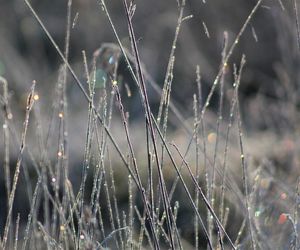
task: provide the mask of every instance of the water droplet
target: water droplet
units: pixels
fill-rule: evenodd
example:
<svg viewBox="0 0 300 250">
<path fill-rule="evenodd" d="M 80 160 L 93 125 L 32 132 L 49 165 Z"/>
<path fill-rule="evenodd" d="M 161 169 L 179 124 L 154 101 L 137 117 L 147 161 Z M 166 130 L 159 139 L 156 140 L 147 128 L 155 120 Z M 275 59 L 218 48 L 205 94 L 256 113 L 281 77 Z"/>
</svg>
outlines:
<svg viewBox="0 0 300 250">
<path fill-rule="evenodd" d="M 63 155 L 61 151 L 58 151 L 57 155 L 59 156 L 57 157 L 62 157 L 62 155 Z"/>
<path fill-rule="evenodd" d="M 39 100 L 39 95 L 37 94 L 36 93 L 33 97 L 34 100 L 37 101 Z"/>
<path fill-rule="evenodd" d="M 54 177 L 51 179 L 52 183 L 55 183 L 56 182 L 56 178 Z"/>
<path fill-rule="evenodd" d="M 84 235 L 81 234 L 80 237 L 81 240 L 84 240 L 85 239 Z"/>
<path fill-rule="evenodd" d="M 58 114 L 59 118 L 63 118 L 63 113 L 61 112 Z"/>
<path fill-rule="evenodd" d="M 7 124 L 3 124 L 3 129 L 7 129 L 8 125 L 7 127 Z"/>
</svg>

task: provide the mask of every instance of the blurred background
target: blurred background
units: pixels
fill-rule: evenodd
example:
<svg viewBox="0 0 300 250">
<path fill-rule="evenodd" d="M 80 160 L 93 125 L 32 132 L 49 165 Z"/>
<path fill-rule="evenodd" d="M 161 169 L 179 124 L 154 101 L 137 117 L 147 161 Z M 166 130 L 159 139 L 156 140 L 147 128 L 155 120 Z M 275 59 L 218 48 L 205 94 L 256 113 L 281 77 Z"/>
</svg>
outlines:
<svg viewBox="0 0 300 250">
<path fill-rule="evenodd" d="M 273 193 L 272 181 L 281 182 L 285 190 L 293 192 L 299 171 L 299 117 L 300 99 L 299 70 L 300 64 L 295 11 L 292 1 L 264 0 L 244 32 L 229 62 L 225 78 L 224 125 L 228 124 L 228 115 L 232 96 L 233 64 L 239 65 L 242 55 L 246 55 L 246 63 L 240 86 L 240 105 L 247 153 L 253 161 L 253 166 L 272 166 L 271 174 L 266 178 L 270 182 L 266 189 Z M 171 99 L 185 121 L 192 129 L 193 119 L 193 94 L 197 91 L 196 80 L 196 65 L 200 66 L 204 101 L 220 68 L 224 41 L 224 32 L 228 32 L 229 46 L 233 42 L 257 1 L 253 0 L 244 1 L 236 0 L 227 1 L 209 0 L 205 3 L 199 0 L 187 0 L 184 15 L 193 17 L 183 22 L 179 35 L 175 56 L 174 74 Z M 7 78 L 11 105 L 17 129 L 21 129 L 27 95 L 33 80 L 37 81 L 36 89 L 39 95 L 41 122 L 46 126 L 49 114 L 53 108 L 52 104 L 59 70 L 62 60 L 24 2 L 20 0 L 0 0 L 0 76 Z M 179 13 L 178 4 L 176 0 L 153 1 L 135 0 L 136 9 L 133 21 L 142 63 L 154 82 L 162 88 L 164 80 Z M 69 61 L 82 82 L 86 82 L 82 54 L 82 50 L 86 52 L 89 66 L 95 51 L 105 43 L 117 43 L 107 18 L 98 1 L 84 0 L 73 0 L 71 19 L 70 50 Z M 68 114 L 69 128 L 71 177 L 75 182 L 80 180 L 80 167 L 83 158 L 87 110 L 88 105 L 69 74 L 67 82 Z M 48 1 L 31 0 L 33 7 L 58 45 L 63 50 L 65 41 L 67 13 L 67 1 L 56 0 Z M 122 86 L 128 86 L 132 95 L 123 94 L 125 107 L 129 114 L 130 125 L 135 129 L 136 140 L 144 136 L 141 122 L 144 118 L 139 95 L 124 61 L 120 60 L 118 74 Z M 131 49 L 122 1 L 107 1 L 107 7 L 121 40 L 127 49 Z M 182 127 L 174 115 L 170 114 L 170 137 L 182 145 L 187 144 Z M 214 94 L 207 113 L 208 130 L 214 127 L 218 106 L 219 96 Z M 157 114 L 160 97 L 149 83 L 148 92 L 153 112 Z M 120 124 L 116 123 L 112 125 L 116 136 L 122 138 Z M 15 207 L 22 206 L 22 200 L 19 196 Z M 233 152 L 231 157 L 233 162 L 240 156 Z M 32 146 L 37 142 L 31 137 L 28 144 Z M 12 151 L 17 156 L 18 148 L 13 146 Z M 102 58 L 100 63 L 104 68 L 106 58 Z M 1 173 L 1 191 L 3 186 L 4 178 Z M 34 134 L 34 124 L 30 131 Z M 125 93 L 127 87 L 120 90 Z M 143 159 L 142 153 L 136 153 Z M 2 211 L 5 210 L 2 199 Z M 4 227 L 1 219 L 0 228 Z M 4 134 L 0 134 L 1 142 Z"/>
<path fill-rule="evenodd" d="M 251 119 L 245 117 L 246 125 L 254 129 L 265 129 L 272 125 L 267 121 L 274 118 L 276 122 L 286 117 L 278 117 L 282 112 L 265 112 L 262 119 L 262 110 L 255 110 L 255 103 L 262 101 L 258 98 L 265 95 L 269 102 L 275 101 L 279 98 L 285 98 L 298 104 L 298 69 L 299 65 L 296 27 L 296 23 L 292 4 L 288 2 L 281 5 L 281 1 L 269 1 L 265 0 L 243 35 L 230 61 L 229 68 L 234 63 L 238 64 L 242 54 L 246 54 L 247 66 L 243 75 L 243 82 L 241 86 L 242 106 L 246 109 L 244 114 L 251 112 Z M 195 89 L 195 75 L 196 65 L 200 65 L 201 74 L 205 97 L 219 69 L 220 65 L 224 31 L 228 32 L 230 45 L 233 41 L 256 2 L 253 0 L 245 2 L 234 0 L 229 3 L 211 0 L 204 4 L 200 1 L 191 0 L 186 3 L 185 16 L 193 15 L 193 18 L 184 22 L 180 31 L 177 49 L 172 93 L 173 101 L 178 103 L 178 109 L 185 114 L 187 119 L 192 113 L 192 107 L 191 96 Z M 59 67 L 62 62 L 55 50 L 23 1 L 7 1 L 1 0 L 0 53 L 0 72 L 8 81 L 11 89 L 17 97 L 27 89 L 33 79 L 37 80 L 40 92 L 45 94 L 52 90 L 53 82 L 56 78 Z M 162 86 L 177 22 L 178 14 L 178 8 L 176 0 L 157 1 L 151 2 L 136 0 L 137 10 L 134 16 L 134 25 L 142 60 L 148 72 L 160 87 Z M 106 17 L 97 1 L 73 0 L 72 23 L 70 46 L 70 61 L 79 76 L 83 74 L 82 50 L 85 50 L 90 61 L 94 51 L 104 43 L 117 43 Z M 33 6 L 58 45 L 63 49 L 66 29 L 66 1 L 32 1 Z M 121 39 L 126 47 L 130 49 L 127 27 L 125 20 L 122 3 L 110 0 L 107 4 L 113 21 Z M 70 78 L 68 85 L 68 90 L 71 104 L 77 103 L 83 98 L 77 98 L 77 90 Z M 159 99 L 151 96 L 157 94 L 149 89 L 149 94 L 154 103 Z M 232 80 L 232 76 L 228 74 L 227 80 L 229 85 Z M 129 73 L 123 68 L 123 75 Z"/>
<path fill-rule="evenodd" d="M 231 99 L 230 92 L 233 80 L 232 72 L 233 64 L 239 64 L 242 54 L 246 55 L 246 65 L 242 78 L 240 93 L 243 122 L 248 132 L 271 131 L 277 134 L 284 134 L 288 131 L 298 130 L 296 125 L 299 102 L 299 51 L 297 43 L 297 31 L 293 7 L 290 2 L 272 1 L 265 0 L 246 29 L 228 64 L 228 73 L 225 79 L 225 109 L 229 107 Z M 185 15 L 194 17 L 183 23 L 180 32 L 175 57 L 174 73 L 172 89 L 172 100 L 185 119 L 192 117 L 193 95 L 196 90 L 196 65 L 200 66 L 203 89 L 203 99 L 204 101 L 220 67 L 224 36 L 224 31 L 228 32 L 230 46 L 257 1 L 245 2 L 234 0 L 229 3 L 211 0 L 204 4 L 200 1 L 191 0 L 186 2 Z M 46 114 L 52 109 L 50 103 L 55 91 L 55 84 L 62 61 L 33 16 L 23 1 L 1 1 L 0 18 L 0 74 L 8 80 L 14 111 L 18 113 L 23 106 L 29 87 L 34 79 L 38 82 L 37 89 L 43 99 L 42 105 Z M 157 84 L 162 88 L 178 17 L 178 6 L 175 0 L 149 2 L 137 0 L 137 9 L 133 20 L 142 61 L 148 73 Z M 82 53 L 85 49 L 90 64 L 94 52 L 104 43 L 117 43 L 106 17 L 97 1 L 74 0 L 72 10 L 72 24 L 70 44 L 70 63 L 83 82 L 85 78 Z M 63 51 L 66 29 L 66 1 L 32 1 L 32 5 L 59 46 Z M 133 93 L 129 101 L 124 100 L 132 120 L 143 119 L 143 111 L 140 107 L 139 96 L 125 64 L 121 62 L 118 73 Z M 122 4 L 117 1 L 109 1 L 107 5 L 116 28 L 124 45 L 130 49 L 127 27 Z M 68 98 L 71 117 L 77 116 L 82 121 L 80 113 L 86 111 L 86 102 L 70 76 L 67 85 Z M 149 84 L 148 90 L 154 114 L 156 113 L 160 98 Z M 218 106 L 218 95 L 214 95 L 210 107 L 215 112 Z M 177 128 L 176 119 L 172 125 Z"/>
</svg>

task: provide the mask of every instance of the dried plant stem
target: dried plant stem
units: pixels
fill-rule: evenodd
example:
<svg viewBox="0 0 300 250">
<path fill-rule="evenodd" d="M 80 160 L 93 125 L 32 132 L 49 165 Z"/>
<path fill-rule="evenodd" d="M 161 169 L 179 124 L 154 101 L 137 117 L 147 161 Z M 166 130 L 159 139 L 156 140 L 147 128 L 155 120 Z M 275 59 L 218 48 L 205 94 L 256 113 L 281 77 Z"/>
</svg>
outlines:
<svg viewBox="0 0 300 250">
<path fill-rule="evenodd" d="M 241 237 L 244 231 L 246 224 L 246 219 L 244 219 L 242 223 L 238 232 L 237 237 L 234 244 L 238 246 L 239 243 L 241 239 Z"/>
<path fill-rule="evenodd" d="M 11 189 L 10 172 L 10 154 L 9 147 L 10 143 L 9 128 L 9 121 L 12 115 L 10 111 L 8 100 L 8 84 L 6 79 L 0 76 L 0 81 L 3 85 L 3 100 L 4 120 L 3 126 L 4 138 L 4 164 L 5 182 L 7 195 L 7 199 L 9 199 L 10 189 Z"/>
<path fill-rule="evenodd" d="M 201 121 L 204 117 L 204 115 L 209 104 L 215 89 L 217 86 L 221 77 L 222 77 L 224 70 L 226 70 L 227 64 L 233 53 L 233 52 L 238 44 L 240 39 L 250 22 L 263 0 L 258 0 L 254 7 L 248 16 L 242 27 L 236 37 L 228 52 L 223 60 L 223 64 L 220 68 L 216 77 L 214 81 L 211 89 L 205 102 L 205 104 L 201 112 Z"/>
<path fill-rule="evenodd" d="M 178 176 L 191 203 L 194 210 L 197 214 L 198 218 L 200 221 L 204 231 L 207 239 L 210 244 L 209 245 L 212 250 L 212 246 L 211 241 L 204 226 L 203 222 L 197 208 L 196 207 L 194 202 L 185 182 L 175 161 L 166 142 L 163 137 L 160 131 L 156 122 L 155 118 L 152 116 L 153 123 L 154 123 L 159 136 L 164 145 L 169 156 L 173 166 Z M 176 145 L 172 144 L 176 149 L 185 165 L 187 168 L 192 180 L 194 185 L 196 186 L 199 191 L 200 196 L 203 201 L 208 208 L 218 226 L 222 230 L 230 244 L 234 249 L 236 249 L 229 236 L 222 225 L 220 221 L 216 215 L 209 202 L 205 196 L 201 188 L 197 182 L 188 164 L 184 159 L 182 155 Z"/>
<path fill-rule="evenodd" d="M 62 178 L 64 186 L 63 192 L 63 204 L 64 210 L 66 210 L 68 201 L 68 196 L 66 192 L 68 189 L 66 185 L 68 179 L 69 165 L 69 157 L 68 134 L 68 111 L 67 88 L 67 71 L 68 69 L 65 63 L 63 67 L 62 88 L 62 93 L 60 105 L 60 111 L 63 115 L 62 119 L 62 143 L 63 147 L 62 170 L 63 175 Z M 68 0 L 67 7 L 67 21 L 66 26 L 65 45 L 65 49 L 64 54 L 67 62 L 69 58 L 70 36 L 72 8 L 72 0 Z"/>
<path fill-rule="evenodd" d="M 129 196 L 128 198 L 129 208 L 128 215 L 129 213 L 128 220 L 129 228 L 130 230 L 128 240 L 127 248 L 132 249 L 133 249 L 133 240 L 134 226 L 133 228 L 134 222 L 134 205 L 133 201 L 135 197 L 134 195 L 132 181 L 130 174 L 128 177 L 128 192 Z"/>
<path fill-rule="evenodd" d="M 4 139 L 3 144 L 4 142 L 4 161 L 3 165 L 5 178 L 5 185 L 7 198 L 7 202 L 9 199 L 11 186 L 11 182 L 10 177 L 11 179 L 10 168 L 10 145 L 9 124 L 9 119 L 12 118 L 12 113 L 11 115 L 8 100 L 8 84 L 6 79 L 0 76 L 0 81 L 3 85 L 3 102 L 4 120 L 3 127 Z M 8 207 L 9 210 L 9 203 L 7 203 Z M 0 245 L 2 244 L 0 239 Z"/>
<path fill-rule="evenodd" d="M 248 223 L 250 236 L 252 249 L 256 250 L 256 241 L 254 237 L 254 233 L 251 215 L 251 208 L 249 200 L 248 180 L 248 176 L 245 159 L 244 149 L 243 145 L 243 141 L 242 136 L 243 136 L 241 128 L 241 121 L 239 109 L 239 105 L 237 102 L 237 106 L 238 112 L 237 111 L 238 117 L 239 137 L 240 148 L 241 152 L 241 162 L 243 177 L 243 182 L 245 193 L 245 199 L 247 214 Z"/>
<path fill-rule="evenodd" d="M 191 135 L 191 129 L 184 118 L 180 111 L 178 110 L 176 106 L 172 100 L 170 100 L 169 107 L 177 119 L 184 129 L 185 132 L 189 135 Z M 117 45 L 113 43 L 103 43 L 101 47 L 106 48 L 110 48 L 114 50 L 119 50 L 124 52 L 121 53 L 125 53 L 124 58 L 125 56 L 126 63 L 134 63 L 135 60 L 134 57 L 130 51 L 122 46 L 122 44 Z M 144 65 L 143 64 L 141 65 L 146 81 L 150 84 L 149 86 L 160 96 L 162 96 L 163 92 L 161 88 L 158 83 L 154 81 L 154 80 L 148 72 Z M 130 72 L 130 74 L 133 74 L 132 76 L 136 84 L 136 78 L 135 76 L 132 69 L 131 64 L 128 65 Z M 122 50 L 119 48 L 122 47 Z"/>
<path fill-rule="evenodd" d="M 18 213 L 16 221 L 15 233 L 14 246 L 14 250 L 17 250 L 18 248 L 19 233 L 20 219 L 20 214 Z"/>
<path fill-rule="evenodd" d="M 49 200 L 47 196 L 48 182 L 49 177 L 47 175 L 47 167 L 52 170 L 51 165 L 51 163 L 49 159 L 47 150 L 46 145 L 47 143 L 43 136 L 43 133 L 40 109 L 39 110 L 39 105 L 36 105 L 34 111 L 33 109 L 33 114 L 35 118 L 36 122 L 36 135 L 37 135 L 40 152 L 40 157 L 39 161 L 40 167 L 41 170 L 37 172 L 39 180 L 41 177 L 41 184 L 43 188 L 44 196 L 43 200 L 44 218 L 44 222 L 46 230 L 50 231 L 50 217 Z M 33 199 L 32 194 L 32 189 L 30 186 L 30 190 L 29 201 L 31 203 Z M 50 247 L 48 243 L 46 247 Z M 23 170 L 27 170 L 24 167 Z M 37 170 L 38 166 L 36 166 Z"/>
<path fill-rule="evenodd" d="M 37 222 L 39 228 L 41 232 L 44 237 L 43 237 L 45 241 L 49 241 L 49 244 L 53 246 L 56 250 L 57 249 L 63 250 L 63 247 L 52 237 L 49 234 L 45 229 L 43 225 L 41 224 L 43 223 Z"/>
<path fill-rule="evenodd" d="M 108 209 L 109 215 L 110 225 L 112 229 L 112 231 L 115 231 L 116 229 L 115 224 L 113 211 L 111 202 L 110 197 L 110 195 L 107 180 L 105 169 L 103 167 L 104 183 L 104 189 L 106 197 L 106 204 Z M 116 235 L 114 235 L 115 239 L 116 246 L 118 249 L 120 248 L 119 243 L 116 237 Z"/>
<path fill-rule="evenodd" d="M 159 160 L 158 153 L 153 124 L 151 117 L 151 112 L 145 83 L 144 78 L 141 67 L 140 59 L 135 36 L 132 23 L 131 18 L 127 4 L 126 0 L 123 0 L 123 3 L 126 15 L 129 28 L 129 33 L 131 40 L 134 53 L 136 60 L 138 76 L 139 81 L 139 86 L 141 97 L 145 112 L 146 118 L 146 124 L 150 132 L 152 142 L 154 149 L 155 156 L 157 167 L 160 190 L 163 202 L 164 210 L 166 214 L 168 233 L 170 240 L 170 245 L 172 249 L 175 249 L 175 244 L 172 233 L 172 225 L 176 227 L 174 224 L 174 219 L 169 201 L 166 190 L 166 186 L 165 186 L 163 174 Z M 157 242 L 155 242 L 156 247 L 158 247 Z M 179 242 L 179 237 L 178 240 Z"/>
<path fill-rule="evenodd" d="M 210 203 L 209 202 L 209 201 L 204 194 L 203 190 L 202 189 L 197 182 L 193 174 L 189 165 L 185 160 L 184 163 L 187 168 L 194 185 L 195 185 L 199 192 L 201 198 L 205 204 L 209 212 L 213 218 L 217 227 L 217 230 L 222 230 L 230 244 L 233 249 L 236 249 L 225 229 L 218 218 L 216 214 L 212 208 Z M 183 159 L 183 156 L 176 145 L 174 143 L 173 145 L 181 158 Z M 181 181 L 182 183 L 184 182 L 182 181 Z M 209 247 L 211 247 L 210 244 Z M 181 180 L 183 180 L 182 178 Z M 177 170 L 176 171 L 177 173 Z M 193 204 L 194 206 L 194 203 Z"/>
<path fill-rule="evenodd" d="M 179 15 L 175 32 L 175 34 L 172 45 L 171 50 L 169 57 L 166 73 L 164 81 L 160 103 L 159 108 L 157 119 L 158 124 L 160 124 L 163 109 L 164 103 L 167 111 L 170 101 L 171 81 L 172 82 L 173 75 L 173 70 L 175 59 L 175 52 L 179 34 L 181 26 L 183 19 L 183 15 L 185 4 L 185 0 L 183 0 L 181 5 L 180 8 Z M 167 116 L 166 114 L 165 117 Z"/>
<path fill-rule="evenodd" d="M 169 156 L 178 176 L 178 177 L 182 184 L 192 206 L 200 222 L 204 232 L 209 245 L 210 249 L 213 249 L 211 241 L 208 235 L 208 233 L 205 227 L 202 219 L 200 215 L 197 207 L 196 207 L 192 197 L 183 178 L 177 165 L 174 159 L 166 142 L 163 137 L 162 133 L 161 133 L 154 117 L 152 116 L 153 123 L 154 123 L 159 136 L 165 147 L 166 151 Z M 203 195 L 202 189 L 200 194 L 205 198 L 204 193 Z M 198 190 L 200 188 L 199 186 Z"/>
<path fill-rule="evenodd" d="M 67 193 L 68 189 L 66 185 L 68 178 L 68 162 L 69 158 L 68 139 L 68 126 L 67 122 L 68 114 L 68 107 L 66 89 L 67 91 L 67 64 L 65 63 L 62 68 L 60 81 L 58 82 L 59 94 L 59 119 L 59 134 L 58 143 L 59 147 L 58 151 L 63 155 L 58 158 L 57 172 L 56 179 L 57 179 L 55 187 L 56 196 L 58 195 L 59 187 L 61 180 L 64 186 L 63 190 L 62 204 L 64 212 L 67 207 L 68 197 Z M 68 0 L 67 5 L 67 17 L 65 37 L 65 45 L 64 54 L 66 61 L 68 61 L 69 55 L 70 38 L 71 20 L 72 4 L 72 0 Z M 63 230 L 63 237 L 65 240 L 65 244 L 68 244 L 68 239 L 66 239 Z M 56 219 L 54 220 L 53 227 L 55 228 Z M 62 221 L 59 223 L 63 224 L 66 222 Z M 59 239 L 61 236 L 59 230 Z"/>
<path fill-rule="evenodd" d="M 198 124 L 200 124 L 201 130 L 200 134 L 201 134 L 203 153 L 203 157 L 204 173 L 205 177 L 206 191 L 207 199 L 210 200 L 210 194 L 211 196 L 210 183 L 211 183 L 210 172 L 207 165 L 207 161 L 208 155 L 207 157 L 206 140 L 206 134 L 205 123 L 203 119 L 199 119 L 198 114 L 197 115 L 197 121 L 194 126 L 194 130 L 195 134 L 198 134 L 197 130 L 198 128 Z M 201 110 L 203 109 L 202 96 L 202 84 L 201 79 L 200 68 L 198 65 L 196 68 L 196 81 L 198 93 L 198 109 Z M 207 211 L 207 218 L 208 230 L 209 238 L 213 239 L 212 238 L 212 229 L 213 231 L 212 219 L 210 215 L 209 211 Z M 199 196 L 199 193 L 197 189 L 196 189 L 198 194 Z M 199 149 L 199 145 L 198 143 L 198 147 Z"/>
<path fill-rule="evenodd" d="M 243 139 L 241 119 L 240 115 L 239 104 L 238 93 L 236 93 L 237 103 L 237 114 L 238 124 L 239 140 L 241 156 L 241 163 L 243 179 L 243 183 L 245 192 L 245 198 L 246 210 L 248 222 L 250 236 L 252 249 L 256 250 L 256 245 L 254 235 L 253 224 L 252 226 L 251 209 L 249 200 L 248 179 L 248 175 L 246 166 L 244 148 L 243 143 Z M 241 74 L 245 63 L 245 59 L 243 55 L 240 67 L 239 74 L 238 74 L 236 82 L 240 82 Z"/>
<path fill-rule="evenodd" d="M 196 179 L 199 184 L 200 175 L 199 157 L 199 140 L 198 133 L 195 134 L 196 150 Z M 199 223 L 196 212 L 195 215 L 194 225 L 195 243 L 195 249 L 198 250 L 199 248 Z M 198 122 L 198 102 L 196 94 L 194 94 L 194 119 L 195 127 Z M 195 191 L 195 205 L 198 210 L 199 204 L 199 192 L 196 188 Z"/>
<path fill-rule="evenodd" d="M 115 211 L 115 215 L 118 229 L 119 228 L 121 228 L 121 222 L 119 213 L 119 209 L 117 200 L 116 195 L 116 190 L 114 174 L 112 165 L 110 160 L 109 165 L 110 174 L 111 184 L 112 193 L 114 209 Z M 121 243 L 122 248 L 124 249 L 124 240 L 122 236 L 122 231 L 119 231 L 118 236 L 119 234 L 119 239 Z M 126 227 L 126 225 L 123 226 Z M 109 153 L 108 154 L 109 156 Z"/>
<path fill-rule="evenodd" d="M 89 110 L 88 115 L 88 123 L 86 135 L 85 150 L 83 166 L 82 171 L 82 179 L 80 187 L 79 195 L 80 199 L 80 220 L 78 234 L 78 241 L 80 240 L 80 236 L 82 228 L 82 222 L 83 210 L 85 193 L 85 189 L 86 181 L 90 163 L 90 154 L 93 132 L 92 134 L 93 127 L 92 129 L 93 123 L 93 111 L 92 107 L 93 99 L 93 93 L 90 93 L 90 97 L 91 101 L 89 104 L 88 109 Z"/>
<path fill-rule="evenodd" d="M 226 75 L 225 69 L 224 69 L 220 82 L 220 97 L 218 111 L 218 115 L 216 131 L 216 139 L 214 152 L 213 161 L 212 171 L 211 192 L 211 203 L 213 208 L 215 209 L 215 204 L 214 206 L 215 200 L 215 190 L 216 168 L 218 151 L 219 147 L 220 135 L 220 128 L 223 118 L 223 114 L 224 94 L 224 83 L 225 73 Z M 225 57 L 228 45 L 228 33 L 224 31 L 224 44 L 222 54 L 222 66 L 224 63 Z M 221 219 L 222 221 L 222 216 Z"/>
<path fill-rule="evenodd" d="M 141 215 L 139 211 L 135 205 L 135 211 L 139 220 L 141 224 L 141 229 L 139 237 L 139 242 L 138 240 L 139 245 L 139 249 L 143 248 L 142 247 L 143 238 L 144 232 L 146 236 L 151 249 L 155 249 L 152 242 L 151 238 L 146 226 L 145 225 L 145 221 L 146 219 L 144 214 L 143 217 Z"/>
<path fill-rule="evenodd" d="M 240 39 L 244 32 L 246 28 L 249 24 L 257 10 L 261 4 L 263 0 L 258 0 L 256 4 L 253 8 L 240 30 L 235 39 L 233 43 L 230 47 L 228 52 L 226 55 L 215 79 L 208 95 L 206 99 L 205 103 L 201 112 L 200 120 L 196 130 L 194 132 L 189 141 L 187 148 L 185 152 L 184 157 L 185 158 L 189 151 L 191 146 L 194 139 L 195 133 L 198 133 L 199 128 L 199 124 L 200 126 L 202 120 L 204 120 L 204 117 L 206 110 L 208 107 L 213 94 L 223 74 L 224 70 L 226 70 L 226 68 L 228 64 L 228 62 L 231 57 L 233 53 L 233 52 L 238 44 Z M 174 183 L 178 182 L 178 176 L 174 182 Z M 234 183 L 228 183 L 231 185 Z M 182 162 L 181 166 L 184 163 Z"/>
<path fill-rule="evenodd" d="M 13 179 L 12 187 L 9 198 L 8 205 L 9 203 L 8 210 L 3 237 L 2 244 L 2 248 L 5 249 L 7 240 L 8 238 L 9 229 L 11 222 L 11 217 L 13 206 L 16 190 L 19 177 L 24 150 L 25 149 L 26 137 L 28 126 L 31 109 L 32 109 L 34 101 L 33 97 L 34 95 L 35 85 L 35 81 L 33 81 L 29 95 L 28 95 L 26 107 L 25 118 L 23 125 L 23 129 L 21 137 L 21 142 L 20 149 Z"/>
<path fill-rule="evenodd" d="M 42 179 L 43 178 L 39 177 L 38 181 L 37 181 L 35 190 L 33 196 L 33 200 L 32 198 L 30 213 L 29 213 L 26 227 L 24 239 L 22 247 L 22 250 L 25 250 L 26 248 L 27 242 L 30 238 L 30 230 L 32 222 L 32 220 L 35 215 L 37 211 L 37 209 L 36 205 L 39 192 L 40 186 Z"/>
<path fill-rule="evenodd" d="M 206 109 L 209 105 L 209 100 L 210 100 L 215 88 L 223 74 L 227 66 L 227 63 L 229 59 L 232 54 L 234 49 L 248 24 L 254 14 L 259 6 L 261 1 L 259 1 L 255 6 L 252 11 L 248 17 L 246 21 L 236 38 L 229 51 L 225 57 L 223 55 L 223 62 L 220 68 L 220 70 L 216 78 L 209 94 L 207 98 L 204 106 L 201 112 L 201 115 L 199 121 L 195 130 L 194 131 L 193 135 L 190 140 L 184 155 L 184 159 L 185 158 L 189 151 L 193 140 L 196 133 L 198 133 L 199 126 L 204 118 L 205 111 Z M 178 181 L 178 176 L 174 182 L 171 192 L 171 198 L 172 196 L 172 191 L 174 192 L 176 186 Z M 242 196 L 239 191 L 239 190 L 240 189 L 236 188 L 231 190 L 236 190 L 233 192 L 238 192 L 240 193 L 237 193 L 238 197 Z M 235 184 L 232 182 L 227 182 L 227 184 L 231 186 Z M 221 170 L 217 168 L 218 172 L 219 171 Z M 224 173 L 221 175 L 224 176 Z M 182 161 L 181 166 L 183 163 Z"/>
<path fill-rule="evenodd" d="M 141 65 L 140 60 L 137 53 L 136 44 L 134 44 L 134 36 L 133 32 L 132 25 L 129 24 L 131 38 L 133 42 L 134 54 L 135 52 L 136 63 L 138 68 L 138 72 L 139 76 L 138 79 L 141 80 L 141 83 L 138 82 L 137 78 L 134 73 L 127 57 L 124 47 L 123 47 L 115 28 L 111 19 L 104 0 L 101 0 L 101 3 L 102 7 L 108 18 L 114 33 L 120 46 L 120 48 L 124 56 L 129 69 L 132 76 L 135 81 L 141 90 L 141 95 L 142 95 L 141 99 L 146 102 L 146 109 L 145 107 L 146 112 L 146 116 L 148 116 L 148 120 L 146 124 L 149 124 L 151 135 L 153 140 L 155 141 L 153 128 L 151 123 L 151 119 L 149 119 L 150 107 L 148 111 L 147 104 L 147 96 L 142 92 L 146 92 L 143 88 L 144 84 L 143 74 L 141 74 Z M 154 141 L 154 146 L 155 156 L 157 160 L 158 168 L 160 168 L 160 165 L 158 161 L 158 157 L 155 143 Z M 159 169 L 159 178 L 160 186 L 163 186 L 162 185 L 163 180 L 162 176 L 162 173 Z M 127 18 L 129 23 L 130 21 L 131 23 L 131 18 L 127 13 Z M 169 232 L 171 232 L 169 220 L 168 222 Z M 126 12 L 128 13 L 128 10 L 124 1 L 123 4 L 124 2 Z M 166 208 L 166 199 L 164 198 L 165 199 L 164 204 L 165 210 Z M 161 192 L 164 193 L 164 191 L 161 187 Z M 169 218 L 169 216 L 166 217 Z"/>
<path fill-rule="evenodd" d="M 24 0 L 26 4 L 37 21 L 47 36 L 53 46 L 67 67 L 75 81 L 75 82 L 84 96 L 84 97 L 90 104 L 91 100 L 88 94 L 84 88 L 83 85 L 68 62 L 51 35 L 37 14 L 28 0 Z M 106 133 L 113 145 L 121 159 L 123 163 L 132 177 L 134 181 L 137 185 L 137 180 L 126 160 L 123 154 L 114 137 L 109 130 L 104 121 L 101 117 L 94 104 L 92 104 L 92 108 L 98 121 L 103 127 Z"/>
<path fill-rule="evenodd" d="M 227 161 L 229 137 L 231 129 L 233 124 L 234 118 L 234 113 L 236 108 L 238 91 L 240 83 L 240 77 L 236 77 L 233 85 L 234 89 L 234 94 L 231 101 L 229 120 L 227 128 L 225 142 L 225 146 L 223 160 L 223 172 L 221 188 L 221 197 L 220 206 L 219 208 L 221 221 L 223 221 L 224 217 L 224 204 L 226 188 L 225 181 L 226 181 L 227 169 Z M 240 73 L 241 75 L 242 71 L 245 61 L 244 56 L 242 57 L 240 68 Z"/>
<path fill-rule="evenodd" d="M 154 227 L 154 223 L 153 219 L 152 214 L 150 211 L 148 201 L 145 193 L 145 189 L 143 187 L 138 168 L 136 159 L 131 141 L 128 128 L 127 121 L 122 103 L 121 98 L 121 96 L 118 88 L 117 83 L 113 83 L 113 86 L 116 93 L 117 98 L 119 105 L 120 112 L 121 114 L 124 127 L 126 135 L 127 142 L 129 147 L 132 160 L 135 173 L 137 177 L 138 181 L 138 187 L 141 193 L 146 213 L 150 222 L 151 231 L 152 231 L 156 247 L 159 247 L 155 232 Z"/>
</svg>

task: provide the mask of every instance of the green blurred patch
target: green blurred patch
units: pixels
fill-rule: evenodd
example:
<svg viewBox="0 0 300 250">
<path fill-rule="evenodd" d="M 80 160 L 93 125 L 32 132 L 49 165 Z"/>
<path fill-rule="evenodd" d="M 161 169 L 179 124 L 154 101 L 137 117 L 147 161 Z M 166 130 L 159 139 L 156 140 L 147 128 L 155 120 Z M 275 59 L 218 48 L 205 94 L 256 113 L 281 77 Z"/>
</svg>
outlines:
<svg viewBox="0 0 300 250">
<path fill-rule="evenodd" d="M 96 70 L 96 77 L 95 84 L 95 88 L 104 88 L 105 84 L 107 80 L 107 73 L 102 69 L 100 68 Z"/>
</svg>

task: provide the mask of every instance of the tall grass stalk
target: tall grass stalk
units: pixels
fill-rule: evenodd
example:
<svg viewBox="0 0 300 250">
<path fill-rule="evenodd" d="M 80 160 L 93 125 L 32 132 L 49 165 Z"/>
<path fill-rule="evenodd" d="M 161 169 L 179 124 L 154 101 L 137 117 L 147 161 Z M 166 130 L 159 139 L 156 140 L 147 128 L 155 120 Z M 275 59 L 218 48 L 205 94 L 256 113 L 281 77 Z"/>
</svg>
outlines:
<svg viewBox="0 0 300 250">
<path fill-rule="evenodd" d="M 246 166 L 244 149 L 243 142 L 242 126 L 241 121 L 239 105 L 239 101 L 238 94 L 237 90 L 235 90 L 235 94 L 237 99 L 237 117 L 238 123 L 239 141 L 241 157 L 241 164 L 242 170 L 243 182 L 245 193 L 245 201 L 247 213 L 248 223 L 252 249 L 256 250 L 256 241 L 254 237 L 253 220 L 252 222 L 251 209 L 249 199 L 248 179 L 248 175 Z M 235 76 L 235 88 L 240 84 L 242 71 L 246 62 L 245 59 L 245 58 L 244 54 L 241 60 L 239 72 Z"/>
<path fill-rule="evenodd" d="M 13 178 L 12 186 L 8 202 L 8 211 L 5 226 L 4 233 L 2 241 L 2 248 L 5 249 L 6 245 L 8 239 L 9 229 L 11 225 L 11 219 L 12 219 L 11 215 L 13 207 L 18 181 L 20 173 L 21 165 L 23 157 L 23 155 L 26 143 L 26 138 L 29 120 L 30 115 L 34 102 L 34 94 L 36 81 L 33 81 L 30 92 L 27 98 L 26 106 L 25 117 L 23 125 L 23 129 L 21 137 L 21 143 L 19 151 L 18 159 L 16 165 L 15 172 Z"/>
</svg>

